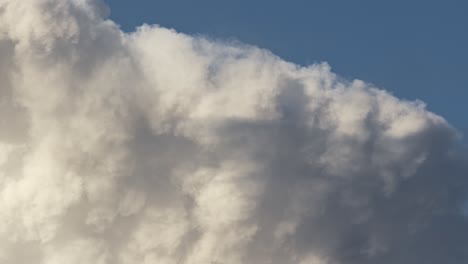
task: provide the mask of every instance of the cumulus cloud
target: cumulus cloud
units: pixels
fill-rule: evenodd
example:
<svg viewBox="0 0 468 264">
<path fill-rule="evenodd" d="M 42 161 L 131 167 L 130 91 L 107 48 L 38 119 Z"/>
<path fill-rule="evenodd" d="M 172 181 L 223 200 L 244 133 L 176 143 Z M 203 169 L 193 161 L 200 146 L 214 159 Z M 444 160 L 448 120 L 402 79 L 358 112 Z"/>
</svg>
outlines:
<svg viewBox="0 0 468 264">
<path fill-rule="evenodd" d="M 347 81 L 334 74 L 326 63 L 303 67 L 284 61 L 267 51 L 252 46 L 225 43 L 187 35 L 161 27 L 144 25 L 132 33 L 123 33 L 116 24 L 106 18 L 108 11 L 104 4 L 95 0 L 1 0 L 0 8 L 0 263 L 23 263 L 172 264 L 223 264 L 254 263 L 288 264 L 443 263 L 455 264 L 468 262 L 468 220 L 464 212 L 468 171 L 466 160 L 456 147 L 459 135 L 443 118 L 426 110 L 424 103 L 401 100 L 360 80 Z"/>
</svg>

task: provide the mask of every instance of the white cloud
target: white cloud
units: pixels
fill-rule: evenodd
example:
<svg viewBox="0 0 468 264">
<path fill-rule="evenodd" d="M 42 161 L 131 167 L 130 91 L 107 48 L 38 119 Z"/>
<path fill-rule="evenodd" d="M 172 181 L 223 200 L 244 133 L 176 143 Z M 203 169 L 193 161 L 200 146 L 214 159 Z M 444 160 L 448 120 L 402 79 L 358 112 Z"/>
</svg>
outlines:
<svg viewBox="0 0 468 264">
<path fill-rule="evenodd" d="M 187 35 L 156 26 L 143 26 L 133 33 L 124 33 L 111 21 L 105 19 L 106 8 L 101 2 L 89 0 L 2 0 L 0 6 L 0 130 L 0 261 L 7 263 L 99 263 L 184 263 L 188 264 L 223 263 L 319 264 L 388 263 L 465 263 L 468 258 L 467 218 L 460 210 L 465 204 L 467 160 L 456 152 L 457 133 L 443 118 L 426 110 L 424 103 L 401 100 L 362 81 L 345 81 L 335 75 L 325 63 L 302 67 L 284 61 L 267 51 L 252 46 L 217 42 Z"/>
</svg>

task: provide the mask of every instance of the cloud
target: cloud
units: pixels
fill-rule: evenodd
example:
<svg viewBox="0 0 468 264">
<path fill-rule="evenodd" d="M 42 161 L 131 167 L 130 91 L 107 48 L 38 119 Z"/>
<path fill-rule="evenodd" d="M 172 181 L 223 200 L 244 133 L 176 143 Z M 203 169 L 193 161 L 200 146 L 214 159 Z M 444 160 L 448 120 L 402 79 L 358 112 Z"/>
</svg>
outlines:
<svg viewBox="0 0 468 264">
<path fill-rule="evenodd" d="M 468 260 L 468 221 L 464 212 L 468 171 L 466 158 L 456 147 L 459 135 L 443 118 L 426 110 L 424 103 L 401 100 L 361 80 L 347 81 L 334 74 L 326 63 L 303 67 L 284 61 L 267 51 L 253 46 L 225 43 L 187 35 L 163 27 L 143 25 L 134 33 L 123 33 L 116 24 L 106 18 L 107 8 L 102 2 L 88 0 L 5 0 L 0 3 L 0 247 L 1 263 L 79 264 L 84 263 L 168 263 L 205 264 L 269 263 L 273 264 L 464 263 Z"/>
</svg>

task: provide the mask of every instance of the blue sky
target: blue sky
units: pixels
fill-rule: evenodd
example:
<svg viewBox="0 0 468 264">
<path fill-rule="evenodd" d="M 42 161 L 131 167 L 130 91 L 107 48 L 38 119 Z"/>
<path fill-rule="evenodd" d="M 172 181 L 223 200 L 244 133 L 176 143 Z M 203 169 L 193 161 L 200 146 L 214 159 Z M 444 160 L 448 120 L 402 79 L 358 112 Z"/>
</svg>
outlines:
<svg viewBox="0 0 468 264">
<path fill-rule="evenodd" d="M 111 10 L 111 17 L 127 32 L 144 23 L 153 24 L 174 28 L 180 32 L 202 35 L 220 39 L 234 39 L 268 49 L 286 60 L 305 65 L 321 61 L 327 61 L 336 73 L 347 78 L 358 78 L 372 83 L 391 92 L 401 98 L 412 99 L 420 99 L 428 104 L 429 109 L 443 116 L 463 133 L 468 134 L 467 104 L 468 92 L 468 1 L 447 0 L 443 1 L 410 1 L 406 0 L 384 1 L 366 0 L 360 1 L 338 0 L 293 0 L 289 1 L 271 0 L 238 0 L 234 1 L 202 0 L 195 1 L 171 0 L 137 1 L 108 0 Z"/>
</svg>

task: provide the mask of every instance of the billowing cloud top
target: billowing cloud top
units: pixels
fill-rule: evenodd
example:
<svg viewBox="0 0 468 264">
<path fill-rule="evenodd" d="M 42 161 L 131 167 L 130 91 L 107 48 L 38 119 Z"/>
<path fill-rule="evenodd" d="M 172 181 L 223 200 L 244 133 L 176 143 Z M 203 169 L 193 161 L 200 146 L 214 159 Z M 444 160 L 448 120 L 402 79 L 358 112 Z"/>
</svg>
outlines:
<svg viewBox="0 0 468 264">
<path fill-rule="evenodd" d="M 347 81 L 333 74 L 326 63 L 302 67 L 284 61 L 265 50 L 245 45 L 223 43 L 186 35 L 156 26 L 142 26 L 135 33 L 126 34 L 105 17 L 107 8 L 100 2 L 89 0 L 0 0 L 0 263 L 85 264 L 210 264 L 371 264 L 455 264 L 468 262 L 468 222 L 464 212 L 467 170 L 466 162 L 456 150 L 457 134 L 444 119 L 426 110 L 423 103 L 403 101 L 362 81 Z"/>
</svg>

